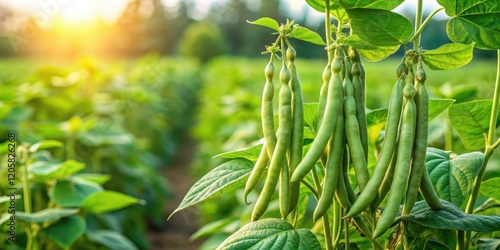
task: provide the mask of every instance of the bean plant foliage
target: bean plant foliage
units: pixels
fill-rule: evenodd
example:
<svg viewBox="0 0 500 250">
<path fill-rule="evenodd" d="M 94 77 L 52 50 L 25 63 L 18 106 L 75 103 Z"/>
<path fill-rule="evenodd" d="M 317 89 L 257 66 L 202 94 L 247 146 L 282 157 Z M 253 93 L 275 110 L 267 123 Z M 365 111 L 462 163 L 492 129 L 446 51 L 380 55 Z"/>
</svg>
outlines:
<svg viewBox="0 0 500 250">
<path fill-rule="evenodd" d="M 494 1 L 456 0 L 437 0 L 441 6 L 422 21 L 423 0 L 418 0 L 415 23 L 393 10 L 405 0 L 305 0 L 311 8 L 325 14 L 325 32 L 322 36 L 289 20 L 282 24 L 268 16 L 248 23 L 271 29 L 277 37 L 276 42 L 267 46 L 263 54 L 271 56 L 264 70 L 265 78 L 261 111 L 263 138 L 252 145 L 215 155 L 227 161 L 201 178 L 189 191 L 174 213 L 219 195 L 244 187 L 243 199 L 253 210 L 249 222 L 224 240 L 217 249 L 424 249 L 467 249 L 473 246 L 479 249 L 496 249 L 500 244 L 493 232 L 500 231 L 500 217 L 488 210 L 499 205 L 497 178 L 482 181 L 491 155 L 500 143 L 495 133 L 500 82 L 497 78 L 493 100 L 476 100 L 456 104 L 454 99 L 429 98 L 425 83 L 427 79 L 425 68 L 432 70 L 456 69 L 469 63 L 473 57 L 473 49 L 500 50 L 500 5 Z M 395 83 L 387 108 L 368 110 L 364 104 L 371 94 L 364 91 L 366 73 L 361 59 L 374 62 L 382 60 L 396 52 L 401 46 L 405 52 L 394 78 Z M 328 59 L 324 70 L 317 73 L 322 75 L 323 85 L 318 86 L 319 102 L 303 103 L 298 69 L 295 63 L 298 49 L 289 42 L 293 38 L 319 45 L 317 49 L 325 49 Z M 470 152 L 460 154 L 428 146 L 428 122 L 444 114 Z M 433 49 L 421 48 L 420 37 L 435 14 L 443 10 L 450 18 L 445 31 L 452 42 Z M 279 94 L 274 96 L 275 60 L 280 60 L 281 68 L 278 75 Z M 230 223 L 226 221 L 209 225 L 199 231 L 220 230 Z M 487 201 L 477 199 L 480 193 Z"/>
</svg>

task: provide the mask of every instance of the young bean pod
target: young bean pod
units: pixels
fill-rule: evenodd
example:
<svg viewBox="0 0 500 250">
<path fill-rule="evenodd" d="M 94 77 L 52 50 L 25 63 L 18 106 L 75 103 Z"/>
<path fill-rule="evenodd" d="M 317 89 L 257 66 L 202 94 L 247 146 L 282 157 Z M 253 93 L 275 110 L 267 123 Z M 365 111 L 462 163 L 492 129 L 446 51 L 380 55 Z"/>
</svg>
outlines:
<svg viewBox="0 0 500 250">
<path fill-rule="evenodd" d="M 271 55 L 271 59 L 266 66 L 264 71 L 266 80 L 262 96 L 261 113 L 262 127 L 264 138 L 264 144 L 257 161 L 246 183 L 244 191 L 244 197 L 245 203 L 249 204 L 247 201 L 248 194 L 253 190 L 258 183 L 272 156 L 276 143 L 276 137 L 274 123 L 273 103 L 274 91 L 273 76 L 274 78 L 275 69 L 273 63 L 273 59 L 274 55 Z"/>
<path fill-rule="evenodd" d="M 326 165 L 326 169 L 323 186 L 322 193 L 319 200 L 317 205 L 313 214 L 313 220 L 316 221 L 325 214 L 332 204 L 335 193 L 337 186 L 339 172 L 343 170 L 341 168 L 342 164 L 342 160 L 344 153 L 344 125 L 343 116 L 340 112 L 338 115 L 334 133 L 330 140 L 330 148 Z"/>
<path fill-rule="evenodd" d="M 286 53 L 288 60 L 288 64 L 291 74 L 291 80 L 289 81 L 289 85 L 292 92 L 292 126 L 291 139 L 289 151 L 289 170 L 292 174 L 302 159 L 303 146 L 304 122 L 303 97 L 300 80 L 298 74 L 295 64 L 296 52 L 293 47 L 289 47 Z M 290 184 L 290 204 L 289 211 L 292 211 L 296 207 L 299 196 L 300 182 L 294 182 Z"/>
<path fill-rule="evenodd" d="M 373 236 L 375 238 L 379 237 L 388 230 L 394 221 L 404 196 L 408 179 L 410 163 L 414 144 L 415 112 L 413 102 L 413 97 L 415 93 L 414 87 L 410 84 L 407 83 L 403 91 L 406 102 L 403 111 L 401 132 L 396 164 L 395 168 L 394 177 L 386 204 L 376 226 Z"/>
<path fill-rule="evenodd" d="M 426 75 L 421 63 L 419 61 L 415 75 L 416 77 L 416 85 L 417 93 L 415 96 L 415 101 L 417 113 L 416 118 L 415 142 L 410 175 L 407 192 L 405 198 L 403 214 L 409 214 L 411 211 L 416 201 L 423 172 L 425 169 L 425 161 L 427 148 L 428 130 L 429 97 L 425 85 Z"/>
<path fill-rule="evenodd" d="M 380 186 L 383 180 L 391 161 L 395 147 L 398 134 L 398 130 L 401 114 L 403 103 L 403 88 L 405 84 L 405 75 L 397 80 L 393 87 L 388 110 L 388 116 L 385 129 L 385 135 L 382 147 L 372 175 L 365 188 L 360 194 L 358 198 L 349 211 L 346 217 L 351 217 L 360 213 L 369 206 L 376 197 Z"/>
<path fill-rule="evenodd" d="M 257 201 L 252 214 L 252 221 L 258 220 L 265 212 L 274 193 L 282 171 L 283 166 L 285 165 L 286 155 L 290 140 L 291 130 L 291 91 L 288 85 L 288 83 L 291 77 L 290 72 L 284 62 L 280 74 L 280 80 L 281 84 L 279 96 L 279 115 L 278 113 L 279 125 L 278 134 L 276 147 L 273 153 L 270 164 L 267 177 L 262 191 Z"/>
<path fill-rule="evenodd" d="M 365 108 L 365 100 L 363 94 L 363 85 L 360 77 L 361 71 L 361 67 L 359 63 L 355 62 L 352 67 L 352 83 L 354 90 L 354 97 L 356 101 L 356 117 L 358 121 L 361 141 L 366 161 L 368 158 L 368 133 L 366 117 Z"/>
<path fill-rule="evenodd" d="M 323 153 L 331 135 L 334 130 L 336 121 L 335 119 L 339 113 L 341 105 L 343 99 L 342 80 L 340 77 L 340 71 L 342 67 L 342 64 L 338 56 L 334 58 L 332 65 L 332 76 L 329 83 L 326 107 L 324 113 L 320 128 L 309 150 L 295 170 L 292 176 L 292 182 L 297 182 L 303 179 L 316 163 Z"/>
</svg>

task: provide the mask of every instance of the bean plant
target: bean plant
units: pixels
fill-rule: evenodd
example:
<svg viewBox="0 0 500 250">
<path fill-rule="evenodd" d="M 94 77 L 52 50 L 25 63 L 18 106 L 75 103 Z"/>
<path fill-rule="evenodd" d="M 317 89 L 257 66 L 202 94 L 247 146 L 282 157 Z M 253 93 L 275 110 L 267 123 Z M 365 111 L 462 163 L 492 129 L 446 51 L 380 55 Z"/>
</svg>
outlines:
<svg viewBox="0 0 500 250">
<path fill-rule="evenodd" d="M 280 25 L 276 20 L 265 17 L 249 23 L 271 28 L 278 38 L 262 52 L 270 58 L 265 66 L 261 108 L 262 139 L 254 145 L 217 155 L 228 160 L 211 171 L 195 183 L 174 213 L 208 199 L 240 188 L 244 189 L 241 197 L 252 210 L 250 221 L 223 241 L 216 249 L 487 249 L 498 249 L 500 241 L 494 232 L 500 230 L 500 216 L 491 215 L 500 200 L 496 178 L 483 181 L 490 157 L 500 144 L 500 139 L 496 138 L 497 112 L 500 93 L 500 28 L 495 22 L 500 18 L 500 5 L 494 1 L 456 0 L 437 0 L 441 6 L 423 20 L 423 0 L 417 0 L 414 23 L 392 10 L 405 1 L 305 0 L 310 7 L 325 14 L 325 40 L 318 34 L 289 20 Z M 454 100 L 429 98 L 427 70 L 447 70 L 461 67 L 472 60 L 474 48 L 485 50 L 499 50 L 499 66 L 492 100 L 479 100 L 453 105 Z M 383 60 L 401 47 L 405 53 L 394 73 L 394 81 L 387 109 L 368 111 L 365 104 L 370 95 L 366 90 L 366 75 L 377 72 L 366 72 L 362 62 Z M 321 73 L 323 81 L 319 87 L 318 102 L 304 104 L 298 68 L 294 65 L 300 48 L 293 48 L 292 39 L 304 40 L 323 47 L 328 59 Z M 428 147 L 429 121 L 446 110 L 451 124 L 471 152 L 458 155 L 450 151 Z M 446 32 L 452 42 L 435 49 L 422 48 L 419 39 L 431 19 L 441 10 L 450 16 Z M 278 96 L 274 93 L 275 81 L 279 83 Z M 276 205 L 280 208 L 277 215 L 271 207 Z M 478 199 L 480 190 L 487 200 Z M 307 210 L 311 202 L 314 210 Z"/>
</svg>

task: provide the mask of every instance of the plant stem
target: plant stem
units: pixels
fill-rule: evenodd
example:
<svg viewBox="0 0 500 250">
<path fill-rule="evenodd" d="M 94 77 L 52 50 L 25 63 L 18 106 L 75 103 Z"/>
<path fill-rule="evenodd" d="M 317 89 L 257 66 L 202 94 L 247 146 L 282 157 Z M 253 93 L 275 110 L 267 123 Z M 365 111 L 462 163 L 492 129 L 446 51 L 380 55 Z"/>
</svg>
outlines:
<svg viewBox="0 0 500 250">
<path fill-rule="evenodd" d="M 432 12 L 417 29 L 417 25 L 416 28 L 416 30 L 414 34 L 408 41 L 409 42 L 413 42 L 416 40 L 414 39 L 420 38 L 420 35 L 425 27 L 429 22 L 432 18 L 433 17 L 439 12 L 445 8 L 441 7 Z M 420 19 L 421 21 L 421 18 Z"/>
<path fill-rule="evenodd" d="M 349 221 L 348 219 L 344 219 L 345 225 L 345 249 L 348 250 L 350 249 L 350 245 L 349 241 L 350 243 L 349 236 Z M 345 208 L 344 210 L 344 215 L 345 213 Z"/>
<path fill-rule="evenodd" d="M 333 58 L 333 51 L 328 47 L 330 46 L 332 42 L 331 31 L 330 4 L 330 0 L 325 0 L 325 31 L 326 43 L 328 58 L 328 64 L 330 64 L 332 62 Z"/>
<path fill-rule="evenodd" d="M 488 134 L 485 151 L 484 153 L 485 157 L 482 167 L 478 175 L 475 180 L 472 192 L 465 211 L 467 213 L 473 213 L 475 203 L 477 199 L 479 192 L 481 184 L 488 162 L 494 151 L 497 145 L 497 142 L 495 142 L 496 124 L 497 123 L 498 107 L 500 96 L 500 50 L 497 50 L 497 71 L 493 101 Z M 464 238 L 464 244 L 463 249 L 467 249 L 470 242 L 470 232 L 465 232 Z"/>
<path fill-rule="evenodd" d="M 413 49 L 417 51 L 420 46 L 420 33 L 417 33 L 422 25 L 422 17 L 423 11 L 422 13 L 423 5 L 423 0 L 418 0 L 417 5 L 417 7 L 415 19 L 415 34 L 413 40 L 413 45 L 414 43 Z"/>
</svg>

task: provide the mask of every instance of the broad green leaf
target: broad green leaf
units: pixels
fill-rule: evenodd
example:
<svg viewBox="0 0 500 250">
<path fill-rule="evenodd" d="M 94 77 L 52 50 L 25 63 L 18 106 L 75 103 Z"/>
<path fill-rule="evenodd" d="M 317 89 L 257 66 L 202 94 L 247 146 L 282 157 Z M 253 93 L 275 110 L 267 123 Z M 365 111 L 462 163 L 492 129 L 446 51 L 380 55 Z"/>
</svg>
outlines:
<svg viewBox="0 0 500 250">
<path fill-rule="evenodd" d="M 286 221 L 278 219 L 263 219 L 246 225 L 229 237 L 216 249 L 219 250 L 227 250 L 246 249 L 250 250 L 269 249 L 287 249 L 310 250 L 321 249 L 319 242 L 315 235 L 307 229 L 294 229 L 294 227 Z"/>
<path fill-rule="evenodd" d="M 399 49 L 400 45 L 395 45 L 393 46 L 382 46 L 378 47 L 375 49 L 358 49 L 362 57 L 371 62 L 376 62 L 384 59 L 388 57 L 393 54 Z"/>
<path fill-rule="evenodd" d="M 95 183 L 81 179 L 77 178 L 73 178 L 69 179 L 64 179 L 59 181 L 55 184 L 51 190 L 51 196 L 54 203 L 63 207 L 79 207 L 85 199 L 85 198 L 94 193 L 103 191 L 104 189 L 99 185 Z"/>
<path fill-rule="evenodd" d="M 374 45 L 381 46 L 387 46 L 400 45 L 412 35 L 413 27 L 410 21 L 404 17 L 396 13 L 387 10 L 371 9 L 346 9 L 350 19 L 351 27 L 354 33 L 359 36 L 362 40 L 366 41 Z"/>
<path fill-rule="evenodd" d="M 89 173 L 78 173 L 73 176 L 79 178 L 93 182 L 98 184 L 103 185 L 108 182 L 111 178 L 111 176 L 107 174 Z"/>
<path fill-rule="evenodd" d="M 41 210 L 33 213 L 17 212 L 16 213 L 16 218 L 26 222 L 41 223 L 53 222 L 58 220 L 64 217 L 67 217 L 76 214 L 80 210 L 76 209 L 70 209 L 50 208 L 46 208 L 48 209 Z"/>
<path fill-rule="evenodd" d="M 45 181 L 55 179 L 61 179 L 72 175 L 76 173 L 85 168 L 85 164 L 78 162 L 74 160 L 68 160 L 62 163 L 55 163 L 44 161 L 39 161 L 35 162 L 31 165 L 32 169 L 32 172 L 39 181 Z"/>
<path fill-rule="evenodd" d="M 490 116 L 492 103 L 492 100 L 476 100 L 474 101 L 452 105 L 449 110 L 449 118 L 453 127 L 457 132 L 466 148 L 472 150 L 479 150 L 485 147 L 484 135 L 488 133 Z"/>
<path fill-rule="evenodd" d="M 105 246 L 111 250 L 138 250 L 134 243 L 120 233 L 116 231 L 108 230 L 98 230 L 94 231 L 87 231 L 86 234 L 89 239 L 102 245 Z"/>
<path fill-rule="evenodd" d="M 181 210 L 194 205 L 205 200 L 228 192 L 234 190 L 245 183 L 253 167 L 253 163 L 249 160 L 238 158 L 225 163 L 217 167 L 208 173 L 193 185 L 177 208 L 169 217 Z"/>
<path fill-rule="evenodd" d="M 99 214 L 113 211 L 118 210 L 131 205 L 136 204 L 142 204 L 145 202 L 143 201 L 128 195 L 114 191 L 106 190 L 107 191 L 96 192 L 86 197 L 81 204 L 82 209 L 89 213 Z"/>
<path fill-rule="evenodd" d="M 85 221 L 82 217 L 78 216 L 72 216 L 68 217 L 62 218 L 60 220 L 46 228 L 41 231 L 44 234 L 50 239 L 56 243 L 63 248 L 68 248 L 77 240 L 82 236 L 85 230 Z"/>
<path fill-rule="evenodd" d="M 430 208 L 424 200 L 415 203 L 415 205 L 412 211 L 409 215 L 401 216 L 401 220 L 411 223 L 416 223 L 427 228 L 451 230 L 487 232 L 497 231 L 500 230 L 500 216 L 490 216 L 471 214 L 467 214 L 462 211 L 456 206 L 448 201 L 442 200 L 443 208 L 442 210 L 434 210 Z"/>
<path fill-rule="evenodd" d="M 277 21 L 271 18 L 267 17 L 262 17 L 264 18 L 259 18 L 258 20 L 252 21 L 246 21 L 251 24 L 258 25 L 265 27 L 270 28 L 276 31 L 279 31 L 279 25 Z"/>
<path fill-rule="evenodd" d="M 293 29 L 289 36 L 294 38 L 308 42 L 319 45 L 326 45 L 326 44 L 323 40 L 319 34 L 304 27 L 299 26 Z"/>
<path fill-rule="evenodd" d="M 451 99 L 437 99 L 431 98 L 429 101 L 429 113 L 428 120 L 430 121 L 436 117 L 443 112 L 455 102 L 455 100 Z"/>
<path fill-rule="evenodd" d="M 500 201 L 500 184 L 499 186 L 500 181 L 500 177 L 496 177 L 482 182 L 480 189 L 481 194 L 488 197 L 492 198 L 498 201 Z"/>
<path fill-rule="evenodd" d="M 394 53 L 399 49 L 400 45 L 386 46 L 377 46 L 369 43 L 363 40 L 357 35 L 351 35 L 340 41 L 343 44 L 349 45 L 358 49 L 358 50 L 363 57 L 369 61 L 376 62 L 384 59 Z"/>
<path fill-rule="evenodd" d="M 500 25 L 498 25 L 498 16 L 500 13 L 500 5 L 497 1 L 475 0 L 438 0 L 438 3 L 444 7 L 448 16 L 453 18 L 447 23 L 447 33 L 449 37 L 453 42 L 462 43 L 470 43 L 475 42 L 475 47 L 482 49 L 500 49 Z"/>
<path fill-rule="evenodd" d="M 325 0 L 306 0 L 306 2 L 309 6 L 315 10 L 320 12 L 323 13 L 325 12 Z M 337 8 L 342 8 L 342 7 L 338 1 L 330 1 L 330 10 L 339 9 Z"/>
<path fill-rule="evenodd" d="M 392 10 L 405 1 L 403 0 L 393 0 L 389 1 L 385 0 L 343 0 L 343 4 L 349 8 L 364 8 L 377 9 Z"/>
<path fill-rule="evenodd" d="M 225 158 L 229 159 L 244 158 L 254 162 L 257 161 L 258 158 L 262 149 L 263 144 L 256 144 L 249 147 L 247 147 L 227 152 L 222 153 L 215 156 L 213 157 L 216 158 Z"/>
<path fill-rule="evenodd" d="M 425 240 L 413 245 L 414 246 L 413 249 L 426 250 L 451 250 L 447 245 L 443 243 L 433 239 L 429 239 Z"/>
<path fill-rule="evenodd" d="M 388 112 L 388 108 L 379 108 L 381 109 L 376 109 L 371 111 L 366 114 L 367 125 L 369 134 L 369 140 L 371 144 L 375 144 L 381 132 L 385 127 L 387 119 Z"/>
<path fill-rule="evenodd" d="M 29 151 L 32 153 L 37 151 L 40 150 L 57 147 L 62 147 L 64 144 L 62 142 L 54 140 L 44 140 L 34 144 L 29 147 Z"/>
<path fill-rule="evenodd" d="M 312 129 L 316 129 L 317 125 L 318 105 L 318 103 L 308 103 L 304 104 L 304 125 Z"/>
<path fill-rule="evenodd" d="M 468 196 L 470 190 L 472 189 L 474 180 L 479 172 L 484 161 L 484 154 L 480 152 L 473 152 L 460 155 L 450 160 L 450 152 L 434 148 L 428 148 L 426 156 L 426 166 L 429 172 L 431 181 L 435 188 L 439 198 L 449 201 L 457 206 L 461 206 Z"/>
<path fill-rule="evenodd" d="M 466 44 L 453 43 L 449 44 L 445 44 L 436 49 L 432 50 L 426 50 L 422 52 L 422 58 L 424 62 L 430 69 L 435 70 L 445 70 L 458 68 L 463 66 L 472 61 L 474 44 Z"/>
<path fill-rule="evenodd" d="M 486 250 L 499 249 L 500 247 L 500 239 L 496 238 L 479 238 L 477 241 L 477 250 Z"/>
</svg>

